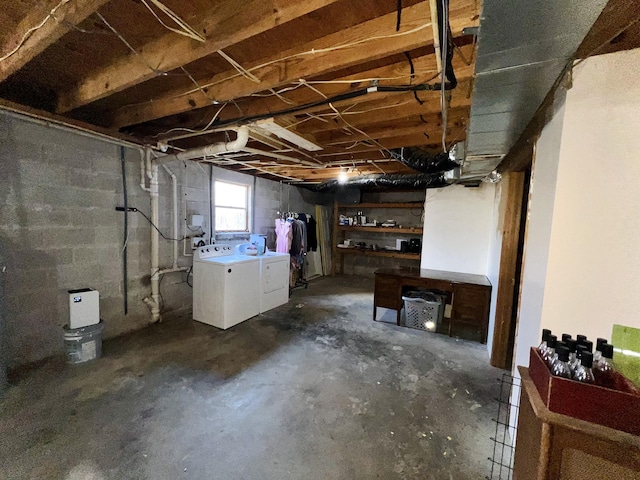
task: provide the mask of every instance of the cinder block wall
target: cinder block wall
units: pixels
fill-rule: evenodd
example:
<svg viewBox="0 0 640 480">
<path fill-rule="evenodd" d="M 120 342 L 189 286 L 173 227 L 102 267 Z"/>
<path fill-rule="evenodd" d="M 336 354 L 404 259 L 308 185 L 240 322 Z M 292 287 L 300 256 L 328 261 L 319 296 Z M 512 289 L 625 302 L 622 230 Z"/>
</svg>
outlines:
<svg viewBox="0 0 640 480">
<path fill-rule="evenodd" d="M 0 270 L 4 285 L 0 292 L 0 306 L 4 305 L 1 329 L 6 364 L 12 368 L 63 352 L 62 328 L 68 321 L 68 289 L 88 287 L 100 291 L 100 308 L 107 338 L 147 326 L 151 315 L 141 299 L 150 294 L 150 225 L 139 213 L 129 213 L 128 262 L 128 314 L 124 315 L 124 295 L 122 249 L 124 240 L 123 213 L 115 211 L 115 207 L 124 204 L 119 147 L 107 141 L 0 111 Z M 206 218 L 205 231 L 210 234 L 209 209 L 209 178 L 233 179 L 254 185 L 254 177 L 191 162 L 173 162 L 167 165 L 178 178 L 180 230 L 178 236 L 183 237 L 183 220 L 190 213 L 204 214 Z M 268 234 L 280 205 L 280 190 L 289 191 L 291 209 L 313 212 L 313 203 L 306 203 L 298 188 L 263 179 L 255 179 L 255 231 Z M 168 321 L 175 315 L 190 315 L 192 299 L 185 272 L 165 275 L 161 285 L 164 321 Z M 140 187 L 140 153 L 134 149 L 126 149 L 127 203 L 150 215 L 150 197 Z M 172 236 L 171 184 L 169 175 L 160 167 L 160 230 L 168 237 Z M 172 266 L 172 242 L 160 239 L 160 267 Z M 190 247 L 179 243 L 179 266 L 190 266 L 192 262 Z"/>
</svg>

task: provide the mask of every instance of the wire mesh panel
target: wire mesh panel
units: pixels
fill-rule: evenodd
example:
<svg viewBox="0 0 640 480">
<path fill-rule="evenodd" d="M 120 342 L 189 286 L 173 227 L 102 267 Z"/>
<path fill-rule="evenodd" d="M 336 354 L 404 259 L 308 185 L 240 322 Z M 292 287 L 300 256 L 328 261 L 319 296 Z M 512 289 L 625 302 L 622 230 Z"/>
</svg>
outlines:
<svg viewBox="0 0 640 480">
<path fill-rule="evenodd" d="M 493 442 L 493 456 L 487 458 L 491 463 L 491 472 L 486 480 L 512 480 L 513 476 L 513 464 L 516 432 L 517 428 L 515 420 L 517 417 L 519 407 L 521 380 L 508 374 L 503 374 L 500 383 L 500 393 L 497 399 L 497 416 L 493 420 L 496 425 L 494 436 L 490 438 Z M 510 422 L 511 418 L 515 421 Z"/>
</svg>

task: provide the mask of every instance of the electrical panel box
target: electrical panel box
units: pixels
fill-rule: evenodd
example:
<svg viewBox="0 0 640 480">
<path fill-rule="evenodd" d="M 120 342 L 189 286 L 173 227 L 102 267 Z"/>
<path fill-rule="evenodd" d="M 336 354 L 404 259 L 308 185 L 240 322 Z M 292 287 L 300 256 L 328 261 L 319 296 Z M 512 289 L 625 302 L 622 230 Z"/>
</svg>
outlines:
<svg viewBox="0 0 640 480">
<path fill-rule="evenodd" d="M 69 309 L 70 313 L 69 326 L 70 330 L 92 325 L 98 324 L 100 320 L 99 307 L 99 291 L 88 288 L 74 290 L 69 290 Z"/>
</svg>

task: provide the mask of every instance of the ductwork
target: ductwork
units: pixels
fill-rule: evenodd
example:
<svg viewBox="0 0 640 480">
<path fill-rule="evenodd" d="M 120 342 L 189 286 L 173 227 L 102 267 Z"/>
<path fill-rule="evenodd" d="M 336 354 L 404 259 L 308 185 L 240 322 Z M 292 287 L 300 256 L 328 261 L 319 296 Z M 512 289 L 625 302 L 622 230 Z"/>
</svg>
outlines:
<svg viewBox="0 0 640 480">
<path fill-rule="evenodd" d="M 457 167 L 459 167 L 459 163 L 453 160 L 448 152 L 445 152 L 432 155 L 418 148 L 407 147 L 400 149 L 394 149 L 390 151 L 393 158 L 403 164 L 421 173 L 428 174 L 436 174 L 445 172 Z"/>
<path fill-rule="evenodd" d="M 334 191 L 341 187 L 357 186 L 363 188 L 378 188 L 383 187 L 406 188 L 416 189 L 427 188 L 440 188 L 448 186 L 449 184 L 440 172 L 435 174 L 398 174 L 376 175 L 366 175 L 349 178 L 345 183 L 341 183 L 336 180 L 328 181 L 310 188 L 314 191 L 319 192 L 327 192 Z"/>
</svg>

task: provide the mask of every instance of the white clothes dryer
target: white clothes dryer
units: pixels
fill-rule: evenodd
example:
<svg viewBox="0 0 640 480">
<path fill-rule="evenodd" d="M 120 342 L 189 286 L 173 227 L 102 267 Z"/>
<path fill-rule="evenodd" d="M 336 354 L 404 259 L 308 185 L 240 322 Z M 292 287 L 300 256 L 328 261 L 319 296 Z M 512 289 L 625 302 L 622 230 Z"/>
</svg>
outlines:
<svg viewBox="0 0 640 480">
<path fill-rule="evenodd" d="M 289 299 L 290 254 L 268 251 L 261 255 L 254 256 L 249 258 L 258 258 L 260 262 L 260 314 L 287 303 Z M 236 246 L 235 250 L 238 255 L 247 255 L 247 249 L 251 246 L 250 242 Z"/>
<path fill-rule="evenodd" d="M 232 246 L 224 244 L 199 247 L 194 254 L 193 273 L 193 319 L 223 329 L 227 329 L 260 313 L 260 261 L 255 257 L 235 254 Z"/>
<path fill-rule="evenodd" d="M 259 256 L 261 262 L 260 287 L 260 314 L 287 303 L 289 299 L 289 283 L 290 261 L 290 255 L 288 254 L 273 252 L 267 252 L 263 255 Z"/>
</svg>

